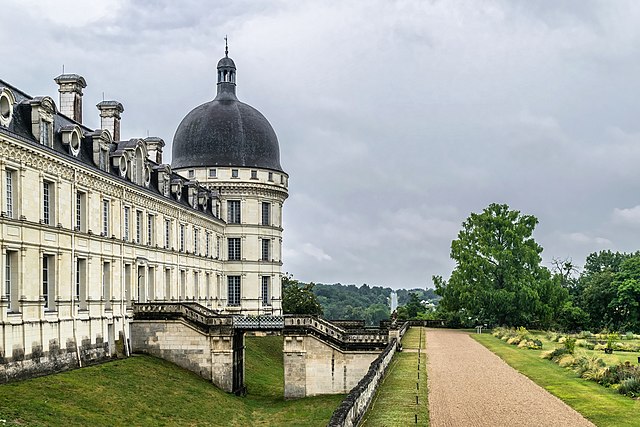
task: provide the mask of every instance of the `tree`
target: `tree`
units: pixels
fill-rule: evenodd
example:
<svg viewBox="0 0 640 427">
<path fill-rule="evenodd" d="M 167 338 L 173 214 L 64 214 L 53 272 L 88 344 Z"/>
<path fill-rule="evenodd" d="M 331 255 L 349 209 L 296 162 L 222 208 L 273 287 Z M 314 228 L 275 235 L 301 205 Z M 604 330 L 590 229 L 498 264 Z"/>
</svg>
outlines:
<svg viewBox="0 0 640 427">
<path fill-rule="evenodd" d="M 443 310 L 464 314 L 470 322 L 486 322 L 502 325 L 548 327 L 562 307 L 568 296 L 567 291 L 562 289 L 560 282 L 552 278 L 549 270 L 540 265 L 542 249 L 531 236 L 539 220 L 531 215 L 524 215 L 515 210 L 510 210 L 506 204 L 491 204 L 480 213 L 472 213 L 463 223 L 457 239 L 451 244 L 451 258 L 457 263 L 448 282 L 438 276 L 434 277 L 436 292 L 444 298 L 439 302 Z"/>
<path fill-rule="evenodd" d="M 282 282 L 282 300 L 283 312 L 286 314 L 298 314 L 323 315 L 322 307 L 313 291 L 314 283 L 303 284 L 296 280 L 290 275 L 284 275 Z"/>
<path fill-rule="evenodd" d="M 421 303 L 419 298 L 417 294 L 412 291 L 409 295 L 409 302 L 405 305 L 407 312 L 408 317 L 412 319 L 417 318 L 418 314 L 425 311 L 425 307 Z"/>
</svg>

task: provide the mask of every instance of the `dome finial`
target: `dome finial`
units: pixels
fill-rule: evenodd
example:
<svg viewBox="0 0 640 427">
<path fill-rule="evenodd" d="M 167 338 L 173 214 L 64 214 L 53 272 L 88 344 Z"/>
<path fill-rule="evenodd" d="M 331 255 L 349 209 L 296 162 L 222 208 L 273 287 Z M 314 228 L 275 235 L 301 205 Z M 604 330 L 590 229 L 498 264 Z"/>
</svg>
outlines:
<svg viewBox="0 0 640 427">
<path fill-rule="evenodd" d="M 225 40 L 225 57 L 228 57 L 228 38 L 226 34 L 224 38 Z"/>
</svg>

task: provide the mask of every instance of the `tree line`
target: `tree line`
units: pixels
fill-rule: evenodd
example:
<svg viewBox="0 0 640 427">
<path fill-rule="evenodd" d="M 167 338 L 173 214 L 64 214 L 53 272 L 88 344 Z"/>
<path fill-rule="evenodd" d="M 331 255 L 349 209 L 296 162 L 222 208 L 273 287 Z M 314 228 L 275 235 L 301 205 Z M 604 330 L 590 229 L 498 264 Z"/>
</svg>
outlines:
<svg viewBox="0 0 640 427">
<path fill-rule="evenodd" d="M 532 236 L 538 221 L 534 216 L 523 214 L 503 204 L 492 204 L 479 213 L 473 213 L 464 221 L 456 239 L 452 243 L 450 256 L 456 263 L 448 281 L 439 276 L 433 276 L 436 293 L 443 297 L 434 316 L 446 319 L 451 326 L 471 326 L 485 323 L 493 325 L 516 326 L 545 329 L 580 330 L 611 330 L 640 332 L 640 253 L 620 253 L 607 250 L 589 254 L 581 274 L 570 259 L 554 259 L 550 269 L 542 265 L 542 248 Z"/>
<path fill-rule="evenodd" d="M 283 312 L 294 314 L 312 314 L 321 315 L 328 319 L 364 320 L 368 326 L 377 325 L 382 320 L 389 319 L 391 315 L 390 310 L 389 297 L 394 290 L 388 287 L 363 285 L 359 286 L 354 285 L 311 283 L 300 282 L 287 274 L 283 279 Z M 425 308 L 421 301 L 436 301 L 441 298 L 435 294 L 435 289 L 417 289 L 396 289 L 399 307 L 399 313 L 405 318 L 416 317 L 418 313 L 424 312 Z"/>
</svg>

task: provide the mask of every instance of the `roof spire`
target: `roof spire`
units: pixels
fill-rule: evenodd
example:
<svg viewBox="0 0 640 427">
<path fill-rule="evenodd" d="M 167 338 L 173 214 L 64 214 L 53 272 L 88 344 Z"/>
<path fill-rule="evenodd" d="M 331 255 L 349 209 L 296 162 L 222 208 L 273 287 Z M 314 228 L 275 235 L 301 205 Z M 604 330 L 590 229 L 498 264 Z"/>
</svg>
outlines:
<svg viewBox="0 0 640 427">
<path fill-rule="evenodd" d="M 228 38 L 226 34 L 224 38 L 225 40 L 225 57 L 228 57 Z"/>
</svg>

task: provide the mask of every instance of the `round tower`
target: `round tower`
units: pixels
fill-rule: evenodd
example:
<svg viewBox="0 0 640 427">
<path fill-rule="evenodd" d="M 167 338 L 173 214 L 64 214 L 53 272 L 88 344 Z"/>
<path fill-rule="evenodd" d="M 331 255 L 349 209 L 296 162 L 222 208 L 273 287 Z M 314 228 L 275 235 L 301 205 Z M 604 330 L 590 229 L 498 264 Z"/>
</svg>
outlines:
<svg viewBox="0 0 640 427">
<path fill-rule="evenodd" d="M 184 117 L 175 134 L 172 147 L 172 170 L 219 193 L 219 217 L 226 222 L 225 233 L 217 243 L 223 267 L 219 289 L 220 307 L 214 307 L 232 313 L 281 315 L 282 311 L 281 301 L 282 259 L 282 206 L 288 195 L 288 176 L 281 167 L 278 139 L 268 120 L 256 109 L 238 100 L 236 96 L 236 66 L 225 48 L 225 55 L 217 64 L 217 94 L 214 99 L 197 107 Z"/>
</svg>

